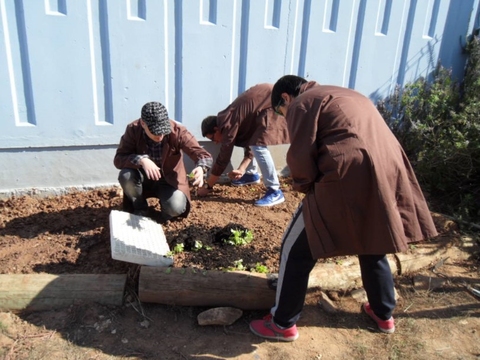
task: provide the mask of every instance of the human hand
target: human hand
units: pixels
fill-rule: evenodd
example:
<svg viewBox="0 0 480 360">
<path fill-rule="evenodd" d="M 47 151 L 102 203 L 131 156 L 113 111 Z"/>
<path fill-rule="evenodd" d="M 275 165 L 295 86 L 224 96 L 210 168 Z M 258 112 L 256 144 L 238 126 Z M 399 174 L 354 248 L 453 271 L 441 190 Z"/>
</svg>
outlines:
<svg viewBox="0 0 480 360">
<path fill-rule="evenodd" d="M 238 170 L 238 169 L 236 170 L 232 170 L 232 171 L 228 173 L 228 177 L 232 180 L 237 180 L 241 178 L 244 174 L 244 171 Z"/>
<path fill-rule="evenodd" d="M 148 179 L 154 180 L 157 181 L 161 178 L 161 174 L 160 169 L 151 159 L 147 158 L 144 158 L 140 160 L 140 164 L 142 167 Z"/>
<path fill-rule="evenodd" d="M 212 190 L 212 189 L 204 187 L 202 187 L 197 189 L 197 195 L 201 197 L 204 197 L 208 195 Z"/>
<path fill-rule="evenodd" d="M 202 167 L 198 166 L 199 167 L 194 168 L 190 174 L 189 177 L 193 178 L 193 180 L 192 185 L 195 186 L 202 187 L 204 183 L 204 172 Z"/>
</svg>

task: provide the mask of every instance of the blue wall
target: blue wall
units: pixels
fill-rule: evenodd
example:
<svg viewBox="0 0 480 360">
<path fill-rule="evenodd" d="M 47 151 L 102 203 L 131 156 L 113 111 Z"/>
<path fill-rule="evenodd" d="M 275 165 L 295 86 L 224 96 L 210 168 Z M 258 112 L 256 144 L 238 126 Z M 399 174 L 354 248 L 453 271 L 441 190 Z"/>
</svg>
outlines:
<svg viewBox="0 0 480 360">
<path fill-rule="evenodd" d="M 4 170 L 0 175 L 0 193 L 32 188 L 51 188 L 92 186 L 115 183 L 117 170 L 111 165 L 114 151 L 127 123 L 139 117 L 141 107 L 145 102 L 155 100 L 166 104 L 171 117 L 184 124 L 202 141 L 199 125 L 202 119 L 223 109 L 240 93 L 258 82 L 274 82 L 283 74 L 297 74 L 324 84 L 333 84 L 357 89 L 375 101 L 390 94 L 396 84 L 402 85 L 432 71 L 438 60 L 461 78 L 465 59 L 460 45 L 479 23 L 479 0 L 152 0 L 0 0 L 0 161 Z M 216 149 L 209 143 L 205 143 L 213 153 Z"/>
</svg>

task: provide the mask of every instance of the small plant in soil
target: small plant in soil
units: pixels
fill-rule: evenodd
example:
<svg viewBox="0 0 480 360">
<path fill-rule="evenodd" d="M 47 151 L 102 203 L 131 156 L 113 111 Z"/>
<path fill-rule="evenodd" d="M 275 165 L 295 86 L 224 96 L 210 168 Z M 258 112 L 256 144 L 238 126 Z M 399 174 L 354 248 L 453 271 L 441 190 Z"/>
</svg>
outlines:
<svg viewBox="0 0 480 360">
<path fill-rule="evenodd" d="M 253 240 L 253 235 L 251 230 L 240 230 L 232 229 L 231 232 L 232 233 L 229 238 L 225 240 L 226 243 L 230 245 L 236 246 L 240 246 L 248 244 Z"/>
<path fill-rule="evenodd" d="M 268 268 L 265 265 L 258 263 L 254 266 L 256 267 L 252 269 L 251 270 L 258 273 L 265 273 L 265 274 L 269 272 Z"/>
<path fill-rule="evenodd" d="M 239 224 L 230 223 L 226 226 L 215 233 L 214 242 L 220 244 L 225 245 L 240 246 L 248 244 L 253 240 L 253 231 Z"/>
<path fill-rule="evenodd" d="M 174 246 L 174 247 L 167 255 L 171 256 L 172 255 L 182 253 L 184 250 L 184 245 L 183 243 L 179 243 Z"/>
<path fill-rule="evenodd" d="M 212 250 L 211 246 L 205 245 L 200 241 L 199 240 L 195 240 L 191 249 L 193 251 L 198 251 L 202 249 L 208 250 Z"/>
<path fill-rule="evenodd" d="M 234 261 L 234 266 L 227 269 L 227 271 L 241 271 L 245 270 L 245 266 L 243 264 L 243 259 L 239 259 L 239 260 Z"/>
</svg>

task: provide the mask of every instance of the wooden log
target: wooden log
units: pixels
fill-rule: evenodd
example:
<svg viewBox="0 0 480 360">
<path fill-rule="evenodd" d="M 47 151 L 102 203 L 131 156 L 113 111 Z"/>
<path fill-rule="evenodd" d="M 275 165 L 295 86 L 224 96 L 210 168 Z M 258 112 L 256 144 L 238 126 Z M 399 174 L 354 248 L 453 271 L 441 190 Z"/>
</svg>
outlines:
<svg viewBox="0 0 480 360">
<path fill-rule="evenodd" d="M 238 272 L 206 271 L 190 269 L 170 268 L 142 267 L 140 272 L 139 285 L 139 297 L 141 301 L 172 305 L 193 306 L 229 306 L 247 310 L 269 308 L 274 304 L 275 292 L 268 287 L 267 275 L 245 272 Z M 467 258 L 473 246 L 464 239 L 462 247 L 457 247 L 440 239 L 434 242 L 418 244 L 411 253 L 387 255 L 392 274 L 396 276 L 410 273 L 424 269 L 429 266 L 434 266 L 440 260 L 448 258 L 453 261 Z M 308 288 L 319 288 L 323 290 L 349 290 L 363 287 L 357 255 L 351 256 L 335 262 L 318 262 L 310 274 Z"/>
<path fill-rule="evenodd" d="M 139 278 L 139 301 L 172 305 L 189 306 L 200 306 L 219 307 L 228 306 L 246 310 L 261 309 L 268 309 L 274 304 L 275 296 L 275 291 L 269 288 L 266 274 L 237 271 L 228 272 L 212 270 L 201 270 L 190 268 L 166 268 L 141 266 Z"/>
<path fill-rule="evenodd" d="M 123 302 L 123 297 L 127 274 L 78 274 L 62 275 L 40 274 L 13 274 L 11 275 L 0 275 L 0 311 L 30 310 L 34 311 L 41 310 L 46 310 L 78 304 L 89 303 L 93 302 L 111 305 L 121 305 Z"/>
<path fill-rule="evenodd" d="M 195 269 L 148 267 L 143 266 L 140 271 L 139 282 L 139 301 L 172 305 L 187 306 L 208 306 L 212 307 L 227 306 L 235 307 L 246 310 L 261 309 L 268 309 L 274 305 L 275 297 L 275 291 L 268 287 L 267 276 L 263 274 L 237 271 L 229 272 L 211 270 L 207 271 Z M 350 257 L 336 263 L 317 263 L 310 275 L 308 287 L 313 288 L 317 287 L 326 290 L 344 290 L 362 287 L 357 257 Z M 392 272 L 398 271 L 393 255 L 389 260 Z"/>
<path fill-rule="evenodd" d="M 354 289 L 362 287 L 361 275 L 358 258 L 357 256 L 350 256 L 340 261 L 324 263 L 317 262 L 314 268 L 311 272 L 308 284 L 308 288 L 320 288 L 323 290 L 337 290 L 335 291 Z M 397 274 L 397 265 L 394 255 L 389 255 L 387 256 L 392 274 Z"/>
<path fill-rule="evenodd" d="M 471 256 L 474 250 L 474 239 L 465 237 L 454 246 L 449 238 L 442 239 L 442 238 L 432 242 L 419 243 L 411 253 L 398 253 L 396 256 L 400 265 L 399 274 L 403 275 L 410 274 L 429 267 L 434 268 L 440 260 L 440 262 L 447 260 L 452 261 L 466 260 Z"/>
</svg>

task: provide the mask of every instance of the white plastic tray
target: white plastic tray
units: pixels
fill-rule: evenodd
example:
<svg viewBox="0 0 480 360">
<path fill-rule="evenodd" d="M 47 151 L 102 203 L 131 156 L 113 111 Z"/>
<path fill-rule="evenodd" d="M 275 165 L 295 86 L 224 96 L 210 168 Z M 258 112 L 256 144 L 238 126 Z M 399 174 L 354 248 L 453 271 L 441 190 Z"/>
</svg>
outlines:
<svg viewBox="0 0 480 360">
<path fill-rule="evenodd" d="M 166 256 L 170 251 L 162 226 L 156 222 L 149 218 L 135 215 L 122 211 L 112 210 L 109 217 L 110 227 L 111 248 L 112 258 L 117 260 L 144 265 L 153 266 L 171 266 L 173 263 L 173 257 Z"/>
</svg>

